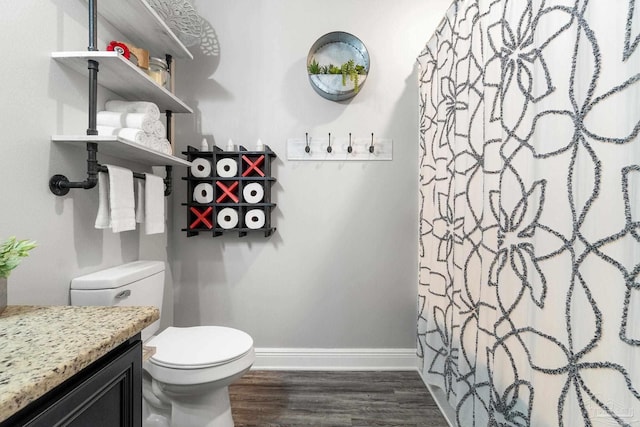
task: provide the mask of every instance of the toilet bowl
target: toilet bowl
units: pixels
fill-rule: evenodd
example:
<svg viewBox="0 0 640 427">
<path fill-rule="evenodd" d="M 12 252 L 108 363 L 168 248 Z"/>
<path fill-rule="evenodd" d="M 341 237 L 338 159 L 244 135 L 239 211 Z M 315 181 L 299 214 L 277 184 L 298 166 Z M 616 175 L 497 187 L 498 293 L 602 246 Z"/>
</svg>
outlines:
<svg viewBox="0 0 640 427">
<path fill-rule="evenodd" d="M 229 427 L 233 425 L 227 387 L 249 370 L 255 359 L 253 341 L 248 334 L 232 328 L 213 326 L 200 326 L 185 328 L 170 327 L 148 341 L 146 345 L 156 348 L 156 353 L 142 364 L 146 374 L 142 381 L 149 383 L 143 389 L 143 396 L 146 402 L 159 406 L 158 411 L 149 410 L 145 426 L 184 426 Z M 171 416 L 166 416 L 168 408 Z"/>
<path fill-rule="evenodd" d="M 155 347 L 155 353 L 143 363 L 143 427 L 234 427 L 227 387 L 249 370 L 255 360 L 255 355 L 252 338 L 244 332 L 233 328 L 217 326 L 170 327 L 153 336 L 159 329 L 159 320 L 141 331 L 145 346 Z M 164 284 L 164 263 L 156 261 L 137 261 L 72 279 L 70 292 L 72 305 L 133 305 L 161 307 Z"/>
</svg>

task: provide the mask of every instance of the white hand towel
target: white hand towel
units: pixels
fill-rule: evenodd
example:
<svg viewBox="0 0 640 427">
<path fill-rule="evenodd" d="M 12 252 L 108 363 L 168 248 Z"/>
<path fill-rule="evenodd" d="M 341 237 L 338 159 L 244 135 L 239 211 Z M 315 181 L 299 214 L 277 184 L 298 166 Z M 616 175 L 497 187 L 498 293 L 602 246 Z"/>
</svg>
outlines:
<svg viewBox="0 0 640 427">
<path fill-rule="evenodd" d="M 144 113 L 150 115 L 154 120 L 158 120 L 160 117 L 160 111 L 156 104 L 144 101 L 134 101 L 134 102 L 115 100 L 108 100 L 105 105 L 105 110 L 128 113 Z"/>
<path fill-rule="evenodd" d="M 145 183 L 145 233 L 150 234 L 165 233 L 165 215 L 164 182 L 162 178 L 156 175 L 148 173 L 145 173 L 146 182 Z"/>
<path fill-rule="evenodd" d="M 145 223 L 145 181 L 140 179 L 139 178 L 136 182 L 136 223 Z"/>
<path fill-rule="evenodd" d="M 125 119 L 126 113 L 110 111 L 98 111 L 96 118 L 96 122 L 98 126 L 106 126 L 115 128 L 119 128 L 128 127 L 125 123 Z"/>
<path fill-rule="evenodd" d="M 135 217 L 135 207 L 133 185 L 133 174 L 131 170 L 111 165 L 106 165 L 109 177 L 109 199 L 111 226 L 112 232 L 118 232 L 131 230 L 135 230 L 136 226 Z"/>
<path fill-rule="evenodd" d="M 98 187 L 99 195 L 98 206 L 98 210 L 95 222 L 95 228 L 99 229 L 103 229 L 110 228 L 109 199 L 109 180 L 107 174 L 101 171 L 98 175 Z"/>
</svg>

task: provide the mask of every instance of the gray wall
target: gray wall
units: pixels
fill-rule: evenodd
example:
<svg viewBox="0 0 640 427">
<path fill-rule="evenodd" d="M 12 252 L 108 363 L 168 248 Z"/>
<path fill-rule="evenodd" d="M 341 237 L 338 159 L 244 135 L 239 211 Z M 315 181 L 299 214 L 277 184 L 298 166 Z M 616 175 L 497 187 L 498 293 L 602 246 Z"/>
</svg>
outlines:
<svg viewBox="0 0 640 427">
<path fill-rule="evenodd" d="M 174 230 L 166 236 L 146 236 L 136 231 L 118 234 L 93 229 L 97 205 L 97 190 L 75 190 L 60 199 L 47 190 L 49 176 L 60 172 L 74 179 L 84 179 L 86 156 L 84 149 L 50 143 L 51 134 L 84 133 L 87 120 L 87 79 L 49 59 L 51 51 L 87 49 L 86 4 L 84 0 L 9 0 L 0 16 L 0 34 L 5 41 L 0 76 L 1 87 L 0 124 L 2 130 L 0 239 L 10 235 L 38 240 L 39 246 L 9 278 L 9 304 L 68 304 L 68 284 L 72 277 L 136 259 L 171 259 L 163 318 L 165 325 L 172 323 L 172 297 L 175 289 L 175 324 L 228 324 L 249 331 L 260 347 L 413 347 L 416 311 L 417 129 L 415 58 L 447 7 L 449 0 L 351 1 L 270 0 L 202 1 L 194 3 L 217 30 L 222 53 L 217 58 L 197 56 L 194 61 L 178 63 L 178 92 L 198 113 L 177 117 L 179 146 L 199 145 L 202 134 L 223 147 L 229 137 L 252 148 L 259 136 L 280 155 L 274 169 L 278 182 L 273 191 L 278 206 L 272 215 L 279 231 L 272 238 L 227 236 L 215 239 L 203 236 L 187 239 L 183 235 L 185 186 L 178 180 L 176 195 L 168 200 Z M 372 58 L 371 73 L 361 93 L 349 103 L 339 104 L 322 99 L 309 87 L 304 64 L 309 47 L 322 34 L 335 30 L 351 31 L 365 42 Z M 330 132 L 337 135 L 374 133 L 394 139 L 394 161 L 378 163 L 298 163 L 286 161 L 286 138 Z M 99 25 L 100 47 L 121 36 L 107 25 Z M 100 156 L 101 163 L 115 162 L 141 171 L 144 167 Z M 100 89 L 100 102 L 114 96 Z M 186 171 L 176 167 L 178 177 Z"/>
<path fill-rule="evenodd" d="M 178 61 L 177 92 L 197 113 L 177 118 L 178 147 L 199 146 L 202 136 L 224 148 L 228 138 L 251 149 L 259 137 L 279 155 L 273 171 L 278 180 L 273 191 L 277 205 L 272 217 L 278 231 L 270 239 L 257 235 L 240 239 L 234 234 L 213 239 L 204 235 L 188 238 L 179 229 L 186 227 L 186 213 L 180 202 L 186 200 L 186 185 L 180 185 L 173 200 L 175 213 L 171 254 L 175 285 L 175 324 L 180 325 L 218 324 L 241 328 L 253 336 L 257 347 L 342 348 L 412 348 L 415 344 L 417 285 L 417 89 L 415 59 L 444 13 L 450 0 L 344 1 L 277 0 L 195 1 L 199 13 L 215 27 L 221 52 L 217 58 L 199 55 L 191 62 Z M 371 59 L 371 71 L 361 92 L 349 102 L 335 103 L 319 97 L 307 82 L 306 57 L 311 44 L 320 36 L 335 29 L 355 34 L 367 45 Z M 300 163 L 286 160 L 286 138 L 303 137 L 306 131 L 311 135 L 362 136 L 371 134 L 394 139 L 393 162 Z"/>
<path fill-rule="evenodd" d="M 9 278 L 9 304 L 68 304 L 70 278 L 124 262 L 140 259 L 167 260 L 167 235 L 146 236 L 136 231 L 115 234 L 110 231 L 95 230 L 93 226 L 97 209 L 97 190 L 74 190 L 66 197 L 56 197 L 48 191 L 48 177 L 59 172 L 74 180 L 83 180 L 86 174 L 86 151 L 82 148 L 70 147 L 50 143 L 51 134 L 83 134 L 87 126 L 87 78 L 66 68 L 50 59 L 51 52 L 58 50 L 86 50 L 88 42 L 86 1 L 80 0 L 11 0 L 3 2 L 3 11 L 0 15 L 0 37 L 4 42 L 2 63 L 0 69 L 1 102 L 0 107 L 0 136 L 2 151 L 0 158 L 0 239 L 13 235 L 37 240 L 39 245 Z M 164 313 L 164 325 L 172 323 L 172 288 L 169 274 Z M 99 27 L 99 46 L 102 50 L 110 39 L 122 37 L 102 23 Z M 144 167 L 99 155 L 101 163 L 113 162 L 143 171 Z M 114 95 L 100 89 L 100 103 Z"/>
</svg>

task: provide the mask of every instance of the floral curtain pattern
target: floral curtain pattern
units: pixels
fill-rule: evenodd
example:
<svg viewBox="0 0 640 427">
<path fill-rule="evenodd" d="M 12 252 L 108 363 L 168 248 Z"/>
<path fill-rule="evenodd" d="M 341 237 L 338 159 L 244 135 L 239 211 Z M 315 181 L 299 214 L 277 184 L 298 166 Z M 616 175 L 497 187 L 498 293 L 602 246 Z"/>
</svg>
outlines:
<svg viewBox="0 0 640 427">
<path fill-rule="evenodd" d="M 441 388 L 455 412 L 458 426 L 640 426 L 640 51 L 640 5 L 634 0 L 461 0 L 454 3 L 418 59 L 420 68 L 420 223 L 418 349 L 426 381 Z"/>
</svg>

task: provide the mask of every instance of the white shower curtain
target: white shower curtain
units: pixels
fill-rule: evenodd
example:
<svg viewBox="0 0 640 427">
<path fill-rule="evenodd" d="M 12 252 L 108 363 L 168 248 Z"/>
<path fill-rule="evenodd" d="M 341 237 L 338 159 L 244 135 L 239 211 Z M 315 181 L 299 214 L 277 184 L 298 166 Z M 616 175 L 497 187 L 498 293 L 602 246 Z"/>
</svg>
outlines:
<svg viewBox="0 0 640 427">
<path fill-rule="evenodd" d="M 441 388 L 455 412 L 458 426 L 640 426 L 640 111 L 640 2 L 633 0 L 464 0 L 455 2 L 420 56 L 420 197 L 421 201 L 418 344 L 425 380 Z"/>
</svg>

